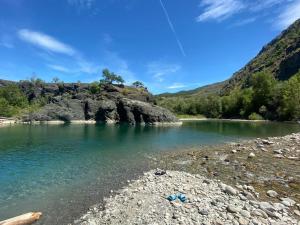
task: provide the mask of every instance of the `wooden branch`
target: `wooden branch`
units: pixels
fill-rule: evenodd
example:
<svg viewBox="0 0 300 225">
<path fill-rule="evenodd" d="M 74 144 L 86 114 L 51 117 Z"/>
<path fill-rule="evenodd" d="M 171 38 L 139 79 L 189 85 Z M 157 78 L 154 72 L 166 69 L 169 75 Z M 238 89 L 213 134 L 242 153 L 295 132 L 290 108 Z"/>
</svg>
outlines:
<svg viewBox="0 0 300 225">
<path fill-rule="evenodd" d="M 15 217 L 2 221 L 0 221 L 0 225 L 29 225 L 39 220 L 42 215 L 42 213 L 40 212 L 31 212 L 29 213 L 28 213 Z"/>
</svg>

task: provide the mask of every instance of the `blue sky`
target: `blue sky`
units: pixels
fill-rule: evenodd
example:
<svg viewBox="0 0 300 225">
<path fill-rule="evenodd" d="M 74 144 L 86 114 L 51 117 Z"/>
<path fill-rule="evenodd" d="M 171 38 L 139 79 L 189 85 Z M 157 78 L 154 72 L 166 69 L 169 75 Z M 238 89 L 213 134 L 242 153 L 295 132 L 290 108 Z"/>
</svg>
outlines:
<svg viewBox="0 0 300 225">
<path fill-rule="evenodd" d="M 47 81 L 51 81 L 53 77 L 58 77 L 66 82 L 92 82 L 100 79 L 102 69 L 107 68 L 123 76 L 128 83 L 139 80 L 145 83 L 153 93 L 170 92 L 195 88 L 207 84 L 227 79 L 258 53 L 260 49 L 300 16 L 300 0 L 137 0 L 0 0 L 0 78 L 12 80 L 28 79 L 33 76 L 39 77 Z"/>
</svg>

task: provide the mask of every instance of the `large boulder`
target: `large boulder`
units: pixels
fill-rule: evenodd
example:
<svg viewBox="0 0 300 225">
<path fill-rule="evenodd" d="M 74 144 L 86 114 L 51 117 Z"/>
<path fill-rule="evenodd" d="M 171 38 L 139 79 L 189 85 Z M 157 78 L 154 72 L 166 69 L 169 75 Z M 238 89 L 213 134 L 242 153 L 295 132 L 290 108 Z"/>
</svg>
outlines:
<svg viewBox="0 0 300 225">
<path fill-rule="evenodd" d="M 124 98 L 123 98 L 119 100 L 118 105 L 118 111 L 120 119 L 120 122 L 128 122 L 132 124 L 139 123 L 145 123 L 149 124 L 160 123 L 158 122 L 164 123 L 177 122 L 178 120 L 170 111 L 164 108 L 145 102 Z"/>
</svg>

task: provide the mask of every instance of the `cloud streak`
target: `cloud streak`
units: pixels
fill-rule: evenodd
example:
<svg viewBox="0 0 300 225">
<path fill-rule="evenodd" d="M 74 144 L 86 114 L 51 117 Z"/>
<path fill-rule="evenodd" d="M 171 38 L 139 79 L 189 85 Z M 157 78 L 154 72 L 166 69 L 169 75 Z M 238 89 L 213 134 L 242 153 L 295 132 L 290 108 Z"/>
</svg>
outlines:
<svg viewBox="0 0 300 225">
<path fill-rule="evenodd" d="M 201 22 L 209 20 L 223 20 L 237 13 L 242 10 L 245 6 L 241 1 L 237 0 L 203 0 L 201 4 L 202 7 L 204 7 L 204 12 L 199 16 L 195 19 L 199 22 Z"/>
<path fill-rule="evenodd" d="M 292 24 L 296 20 L 300 17 L 300 0 L 202 0 L 200 6 L 203 11 L 196 19 L 197 22 L 201 22 L 212 21 L 214 20 L 219 22 L 229 18 L 240 13 L 247 13 L 248 18 L 237 22 L 232 25 L 235 26 L 240 26 L 248 24 L 253 22 L 259 18 L 262 18 L 261 13 L 263 11 L 265 11 L 274 18 L 273 21 L 276 28 L 283 29 Z M 278 6 L 279 8 L 275 10 L 274 6 Z M 274 7 L 274 11 L 270 10 Z"/>
<path fill-rule="evenodd" d="M 18 31 L 18 37 L 22 40 L 35 46 L 52 52 L 63 54 L 71 56 L 75 56 L 77 51 L 70 46 L 56 39 L 55 38 L 40 32 L 30 30 L 26 29 L 22 29 Z"/>
<path fill-rule="evenodd" d="M 148 63 L 147 68 L 147 73 L 152 76 L 155 80 L 159 82 L 163 82 L 165 78 L 166 75 L 170 74 L 175 73 L 181 69 L 181 66 L 177 64 L 168 64 L 163 62 L 157 61 L 153 62 Z"/>
<path fill-rule="evenodd" d="M 165 15 L 166 19 L 173 34 L 176 40 L 178 46 L 183 56 L 185 57 L 186 55 L 185 51 L 181 42 L 178 36 L 173 24 L 165 7 L 162 1 L 163 0 L 159 0 L 160 4 Z"/>
<path fill-rule="evenodd" d="M 284 10 L 282 11 L 278 17 L 277 21 L 278 21 L 277 27 L 280 29 L 284 29 L 286 28 L 295 21 L 300 18 L 300 0 L 297 0 L 284 8 Z"/>
</svg>

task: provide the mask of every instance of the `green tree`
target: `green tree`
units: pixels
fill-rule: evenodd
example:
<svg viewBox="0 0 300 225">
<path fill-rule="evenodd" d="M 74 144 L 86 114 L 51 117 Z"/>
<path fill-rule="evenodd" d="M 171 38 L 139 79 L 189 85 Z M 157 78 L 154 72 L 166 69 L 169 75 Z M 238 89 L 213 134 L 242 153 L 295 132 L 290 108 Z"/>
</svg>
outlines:
<svg viewBox="0 0 300 225">
<path fill-rule="evenodd" d="M 57 77 L 53 77 L 52 80 L 53 83 L 59 83 L 60 81 L 61 80 Z"/>
<path fill-rule="evenodd" d="M 103 79 L 99 81 L 101 82 L 99 83 L 108 84 L 113 84 L 115 82 L 121 84 L 123 84 L 125 82 L 123 78 L 121 76 L 109 71 L 108 69 L 104 69 L 102 72 Z"/>
<path fill-rule="evenodd" d="M 284 120 L 299 120 L 300 118 L 300 72 L 298 72 L 295 76 L 291 77 L 285 84 L 282 91 L 282 100 L 279 109 L 280 118 Z"/>
<path fill-rule="evenodd" d="M 136 88 L 145 88 L 144 84 L 143 83 L 139 81 L 136 81 L 132 83 L 132 87 L 133 86 Z"/>
<path fill-rule="evenodd" d="M 254 109 L 257 113 L 258 112 L 260 107 L 264 105 L 268 108 L 271 105 L 272 97 L 274 93 L 276 82 L 275 78 L 270 73 L 264 72 L 260 72 L 255 74 L 254 74 L 251 80 L 251 85 L 253 89 L 253 103 Z"/>
</svg>

